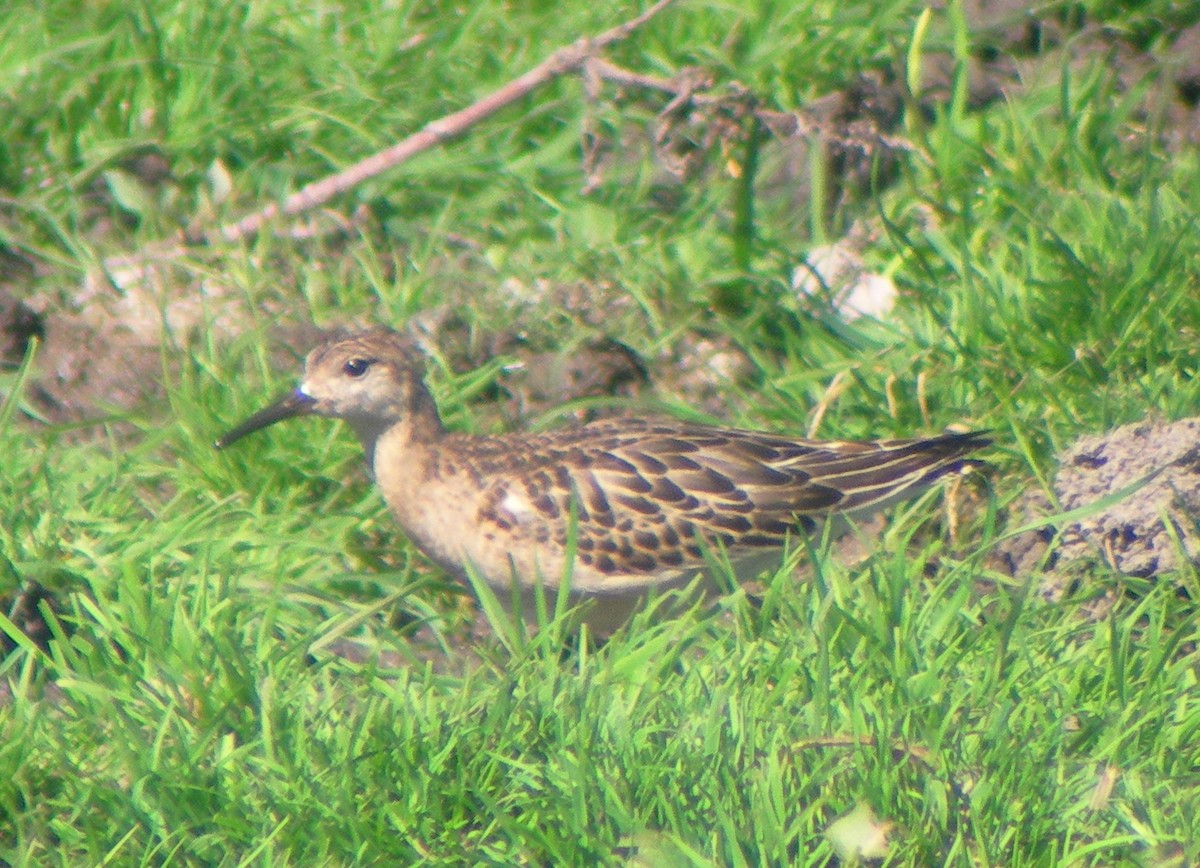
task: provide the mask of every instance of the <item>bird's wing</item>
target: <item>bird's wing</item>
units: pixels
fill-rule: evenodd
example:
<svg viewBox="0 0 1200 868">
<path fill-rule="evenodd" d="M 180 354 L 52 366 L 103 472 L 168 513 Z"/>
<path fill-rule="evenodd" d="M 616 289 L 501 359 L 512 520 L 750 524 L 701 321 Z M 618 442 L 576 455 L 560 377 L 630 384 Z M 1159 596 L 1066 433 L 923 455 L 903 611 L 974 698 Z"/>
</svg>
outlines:
<svg viewBox="0 0 1200 868">
<path fill-rule="evenodd" d="M 580 561 L 606 574 L 635 574 L 704 566 L 704 547 L 718 544 L 732 554 L 783 545 L 788 534 L 813 531 L 823 519 L 835 514 L 864 515 L 902 497 L 915 495 L 948 472 L 961 468 L 965 456 L 988 443 L 981 434 L 951 434 L 925 439 L 868 442 L 803 440 L 756 432 L 622 419 L 583 427 L 573 438 L 556 437 L 553 457 L 534 473 L 526 492 L 539 510 L 559 516 L 574 513 L 575 543 Z M 568 523 L 561 523 L 557 542 L 564 545 Z"/>
</svg>

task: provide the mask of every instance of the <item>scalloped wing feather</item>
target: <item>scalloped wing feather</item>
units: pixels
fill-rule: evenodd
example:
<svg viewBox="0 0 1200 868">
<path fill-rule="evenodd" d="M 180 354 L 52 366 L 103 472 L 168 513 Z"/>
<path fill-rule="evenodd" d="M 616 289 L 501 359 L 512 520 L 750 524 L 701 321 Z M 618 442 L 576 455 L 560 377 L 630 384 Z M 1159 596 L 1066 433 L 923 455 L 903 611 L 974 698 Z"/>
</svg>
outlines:
<svg viewBox="0 0 1200 868">
<path fill-rule="evenodd" d="M 559 546 L 566 546 L 571 513 L 574 508 L 577 558 L 604 575 L 641 574 L 705 567 L 705 549 L 719 545 L 734 561 L 783 546 L 788 535 L 814 531 L 824 519 L 840 514 L 864 515 L 900 498 L 917 494 L 944 475 L 962 468 L 965 456 L 989 443 L 982 433 L 944 435 L 925 439 L 866 442 L 796 440 L 767 433 L 624 419 L 558 431 L 530 440 L 507 442 L 508 452 L 474 456 L 484 474 L 490 457 L 523 479 L 525 496 L 554 528 L 551 535 Z"/>
</svg>

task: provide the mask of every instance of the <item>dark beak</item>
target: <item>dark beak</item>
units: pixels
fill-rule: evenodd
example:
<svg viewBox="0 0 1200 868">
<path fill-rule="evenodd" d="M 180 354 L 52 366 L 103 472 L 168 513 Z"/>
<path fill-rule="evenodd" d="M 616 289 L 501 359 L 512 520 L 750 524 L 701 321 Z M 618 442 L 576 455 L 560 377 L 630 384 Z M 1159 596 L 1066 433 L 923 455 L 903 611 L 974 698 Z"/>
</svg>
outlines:
<svg viewBox="0 0 1200 868">
<path fill-rule="evenodd" d="M 215 448 L 219 450 L 227 447 L 248 434 L 289 418 L 310 413 L 316 400 L 297 389 L 286 394 L 271 405 L 256 413 L 215 441 Z"/>
</svg>

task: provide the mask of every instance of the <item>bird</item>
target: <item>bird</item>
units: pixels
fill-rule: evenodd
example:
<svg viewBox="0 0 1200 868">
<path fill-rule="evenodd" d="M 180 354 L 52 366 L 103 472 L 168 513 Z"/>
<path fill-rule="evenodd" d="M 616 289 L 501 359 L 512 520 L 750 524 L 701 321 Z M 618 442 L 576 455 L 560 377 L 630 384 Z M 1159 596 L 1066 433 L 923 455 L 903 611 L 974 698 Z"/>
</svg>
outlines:
<svg viewBox="0 0 1200 868">
<path fill-rule="evenodd" d="M 715 591 L 718 562 L 742 581 L 782 563 L 782 553 L 804 534 L 815 535 L 831 520 L 844 528 L 895 502 L 917 496 L 939 480 L 979 464 L 968 456 L 991 443 L 985 432 L 949 433 L 924 438 L 863 441 L 809 439 L 665 419 L 618 417 L 538 433 L 472 434 L 447 431 L 425 381 L 425 357 L 413 339 L 390 328 L 376 327 L 331 338 L 308 353 L 299 385 L 219 438 L 214 445 L 223 450 L 253 432 L 292 417 L 311 415 L 344 419 L 360 439 L 372 476 L 396 521 L 412 543 L 437 566 L 467 584 L 471 572 L 486 582 L 502 605 L 518 599 L 524 618 L 532 616 L 539 591 L 552 605 L 563 587 L 594 635 L 607 636 L 620 627 L 650 594 L 685 587 L 697 579 Z"/>
</svg>

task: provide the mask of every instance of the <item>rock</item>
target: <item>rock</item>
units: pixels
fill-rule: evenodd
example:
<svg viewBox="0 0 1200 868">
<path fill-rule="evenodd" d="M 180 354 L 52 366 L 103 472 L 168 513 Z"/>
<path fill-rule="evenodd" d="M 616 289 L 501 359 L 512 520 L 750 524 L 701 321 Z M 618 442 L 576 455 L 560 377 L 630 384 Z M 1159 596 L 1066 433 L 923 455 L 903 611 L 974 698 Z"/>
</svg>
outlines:
<svg viewBox="0 0 1200 868">
<path fill-rule="evenodd" d="M 792 286 L 801 295 L 828 305 L 847 322 L 863 316 L 882 318 L 892 310 L 897 296 L 897 288 L 889 277 L 868 271 L 852 240 L 844 240 L 835 244 L 817 247 L 810 251 L 805 262 L 793 271 Z"/>
<path fill-rule="evenodd" d="M 1132 484 L 1154 471 L 1162 471 L 1132 494 L 1109 507 L 1070 526 L 1077 537 L 1065 541 L 1059 553 L 1061 559 L 1084 555 L 1089 548 L 1100 552 L 1114 568 L 1131 575 L 1148 577 L 1179 568 L 1180 544 L 1193 563 L 1200 554 L 1200 534 L 1197 530 L 1197 519 L 1200 515 L 1200 419 L 1193 418 L 1170 423 L 1140 423 L 1124 426 L 1106 434 L 1081 438 L 1063 455 L 1055 481 L 1056 492 L 1065 511 L 1083 507 Z"/>
</svg>

